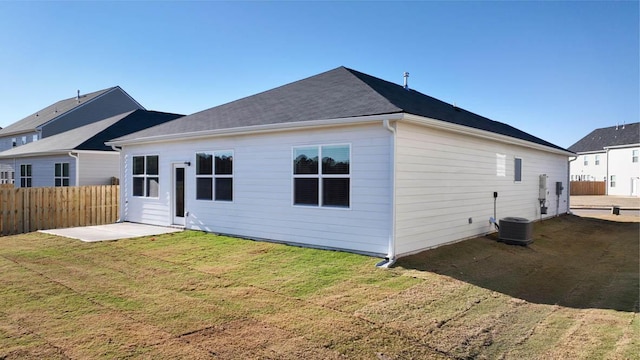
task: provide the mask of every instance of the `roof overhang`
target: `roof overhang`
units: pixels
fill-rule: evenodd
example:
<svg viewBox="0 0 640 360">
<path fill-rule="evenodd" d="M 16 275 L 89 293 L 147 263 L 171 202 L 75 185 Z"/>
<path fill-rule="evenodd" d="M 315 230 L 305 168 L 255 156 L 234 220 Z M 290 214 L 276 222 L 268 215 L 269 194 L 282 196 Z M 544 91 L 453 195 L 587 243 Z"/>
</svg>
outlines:
<svg viewBox="0 0 640 360">
<path fill-rule="evenodd" d="M 121 146 L 137 144 L 144 144 L 180 140 L 191 140 L 205 138 L 224 136 L 233 136 L 274 132 L 287 131 L 292 131 L 304 129 L 311 129 L 336 126 L 341 125 L 352 125 L 378 122 L 382 120 L 402 120 L 404 113 L 394 113 L 392 114 L 385 114 L 342 118 L 281 123 L 241 127 L 211 130 L 183 133 L 168 134 L 141 138 L 109 141 L 105 143 L 108 146 Z"/>
<path fill-rule="evenodd" d="M 444 121 L 425 117 L 411 114 L 404 114 L 403 120 L 409 122 L 436 129 L 482 138 L 509 144 L 521 146 L 570 157 L 576 157 L 575 153 L 543 145 L 509 136 L 498 134 L 488 131 L 451 123 Z"/>
<path fill-rule="evenodd" d="M 487 131 L 411 114 L 398 112 L 397 113 L 330 119 L 281 123 L 243 127 L 221 129 L 182 133 L 168 134 L 141 138 L 107 141 L 105 145 L 120 147 L 128 145 L 146 144 L 170 141 L 180 141 L 225 136 L 232 136 L 287 131 L 303 130 L 327 127 L 363 124 L 384 121 L 404 121 L 428 127 L 502 142 L 540 150 L 566 156 L 577 156 L 572 152 L 566 151 L 519 139 Z"/>
<path fill-rule="evenodd" d="M 0 155 L 0 159 L 6 159 L 27 158 L 34 157 L 51 156 L 68 155 L 69 153 L 82 154 L 111 154 L 120 155 L 116 151 L 110 150 L 90 150 L 58 149 L 60 150 L 55 150 L 39 152 L 34 152 L 4 155 Z"/>
<path fill-rule="evenodd" d="M 637 144 L 627 144 L 614 146 L 610 146 L 604 147 L 605 150 L 612 149 L 633 148 L 631 147 L 640 147 L 640 143 L 635 143 Z"/>
</svg>

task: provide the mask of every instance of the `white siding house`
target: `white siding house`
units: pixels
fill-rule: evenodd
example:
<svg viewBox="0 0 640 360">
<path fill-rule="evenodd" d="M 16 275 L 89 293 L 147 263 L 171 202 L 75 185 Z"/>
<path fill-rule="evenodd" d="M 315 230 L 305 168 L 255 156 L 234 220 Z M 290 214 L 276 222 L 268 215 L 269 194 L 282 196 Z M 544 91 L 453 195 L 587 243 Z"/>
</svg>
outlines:
<svg viewBox="0 0 640 360">
<path fill-rule="evenodd" d="M 570 164 L 570 180 L 575 181 L 606 181 L 606 195 L 625 196 L 640 196 L 640 122 L 603 128 L 596 129 L 573 145 L 568 149 L 577 153 L 577 158 Z"/>
<path fill-rule="evenodd" d="M 122 220 L 166 226 L 170 225 L 238 236 L 371 254 L 389 259 L 494 231 L 488 220 L 492 217 L 518 216 L 535 220 L 568 212 L 567 191 L 555 196 L 555 181 L 567 188 L 568 158 L 573 153 L 506 125 L 487 119 L 419 93 L 356 71 L 340 68 L 107 142 L 121 150 Z M 542 204 L 539 199 L 539 178 L 546 173 L 549 192 Z M 550 209 L 541 215 L 541 205 Z"/>
</svg>

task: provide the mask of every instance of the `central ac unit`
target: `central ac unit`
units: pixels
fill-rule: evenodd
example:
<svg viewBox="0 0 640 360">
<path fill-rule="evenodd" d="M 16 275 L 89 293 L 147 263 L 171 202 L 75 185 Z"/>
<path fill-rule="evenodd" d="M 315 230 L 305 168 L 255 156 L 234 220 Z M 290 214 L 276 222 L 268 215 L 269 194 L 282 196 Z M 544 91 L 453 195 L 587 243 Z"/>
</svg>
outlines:
<svg viewBox="0 0 640 360">
<path fill-rule="evenodd" d="M 533 238 L 532 234 L 533 230 L 533 223 L 526 218 L 512 217 L 507 217 L 499 220 L 499 240 L 508 244 L 523 245 L 527 245 L 533 242 Z"/>
</svg>

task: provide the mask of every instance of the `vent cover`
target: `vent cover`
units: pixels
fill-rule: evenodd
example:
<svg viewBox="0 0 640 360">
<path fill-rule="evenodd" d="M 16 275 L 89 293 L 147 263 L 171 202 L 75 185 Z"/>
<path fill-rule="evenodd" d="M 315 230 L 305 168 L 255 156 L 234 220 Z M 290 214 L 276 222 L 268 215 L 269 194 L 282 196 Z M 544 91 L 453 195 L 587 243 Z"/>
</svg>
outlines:
<svg viewBox="0 0 640 360">
<path fill-rule="evenodd" d="M 526 218 L 512 217 L 507 217 L 499 220 L 499 240 L 508 244 L 523 245 L 527 245 L 533 242 L 532 232 L 533 228 L 533 223 Z"/>
</svg>

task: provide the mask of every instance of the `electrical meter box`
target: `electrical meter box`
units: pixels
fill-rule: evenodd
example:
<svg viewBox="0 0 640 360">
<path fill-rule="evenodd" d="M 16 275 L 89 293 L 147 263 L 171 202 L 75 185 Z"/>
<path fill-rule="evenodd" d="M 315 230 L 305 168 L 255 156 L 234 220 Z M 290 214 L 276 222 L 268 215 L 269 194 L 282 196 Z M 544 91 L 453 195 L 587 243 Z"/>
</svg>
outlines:
<svg viewBox="0 0 640 360">
<path fill-rule="evenodd" d="M 546 200 L 547 198 L 547 191 L 548 193 L 547 186 L 547 175 L 542 173 L 539 177 L 539 200 Z"/>
<path fill-rule="evenodd" d="M 562 182 L 556 182 L 556 195 L 561 195 L 564 188 Z"/>
</svg>

